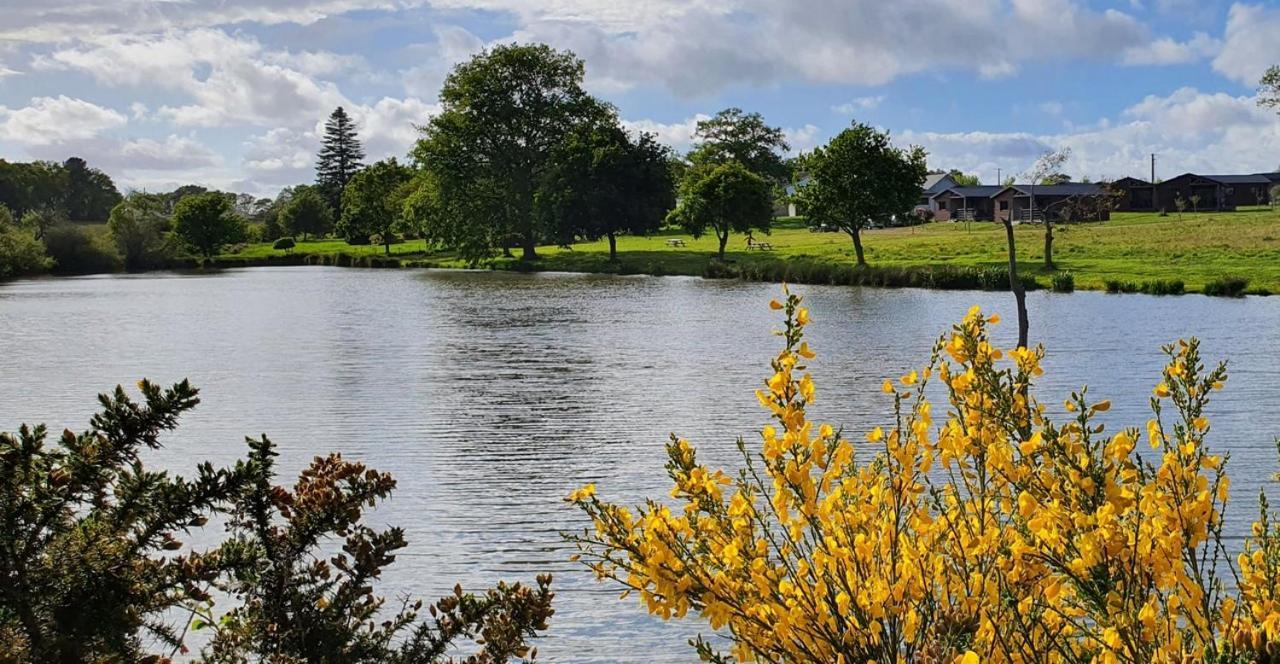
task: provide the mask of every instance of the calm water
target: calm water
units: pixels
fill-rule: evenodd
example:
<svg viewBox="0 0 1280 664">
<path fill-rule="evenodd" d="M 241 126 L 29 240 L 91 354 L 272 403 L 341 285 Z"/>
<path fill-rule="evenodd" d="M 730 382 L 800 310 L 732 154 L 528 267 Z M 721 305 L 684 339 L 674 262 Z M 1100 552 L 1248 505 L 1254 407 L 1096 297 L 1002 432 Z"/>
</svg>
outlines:
<svg viewBox="0 0 1280 664">
<path fill-rule="evenodd" d="M 280 445 L 282 470 L 292 475 L 315 455 L 335 450 L 396 474 L 400 487 L 371 521 L 405 526 L 411 546 L 385 578 L 384 591 L 435 598 L 460 581 L 469 589 L 554 571 L 558 595 L 551 633 L 538 645 L 543 660 L 571 662 L 690 661 L 686 638 L 706 628 L 695 622 L 661 624 L 571 563 L 557 533 L 583 524 L 560 499 L 582 482 L 596 482 L 604 496 L 630 502 L 666 493 L 662 445 L 672 430 L 696 442 L 709 463 L 735 464 L 734 438 L 751 435 L 764 420 L 752 393 L 776 348 L 776 318 L 766 305 L 777 286 L 671 278 L 310 268 L 258 268 L 195 276 L 157 275 L 34 280 L 0 284 L 0 429 L 13 430 L 23 420 L 82 430 L 101 390 L 147 377 L 167 384 L 189 376 L 202 390 L 203 403 L 150 462 L 187 473 L 199 459 L 228 464 L 243 453 L 242 436 L 266 432 Z M 1088 381 L 1092 395 L 1114 399 L 1108 422 L 1141 425 L 1147 420 L 1146 402 L 1163 361 L 1158 347 L 1182 336 L 1200 336 L 1207 358 L 1230 358 L 1232 378 L 1212 409 L 1214 445 L 1232 451 L 1234 514 L 1243 520 L 1255 514 L 1254 496 L 1276 466 L 1273 439 L 1280 430 L 1280 297 L 1239 300 L 1033 293 L 1031 338 L 1049 347 L 1041 400 L 1058 405 L 1069 390 Z M 934 339 L 976 302 L 1013 320 L 1010 295 L 805 287 L 816 321 L 811 330 L 819 392 L 814 415 L 845 425 L 856 435 L 887 419 L 879 382 L 925 362 Z M 1014 326 L 1002 325 L 997 340 L 1012 346 Z"/>
</svg>

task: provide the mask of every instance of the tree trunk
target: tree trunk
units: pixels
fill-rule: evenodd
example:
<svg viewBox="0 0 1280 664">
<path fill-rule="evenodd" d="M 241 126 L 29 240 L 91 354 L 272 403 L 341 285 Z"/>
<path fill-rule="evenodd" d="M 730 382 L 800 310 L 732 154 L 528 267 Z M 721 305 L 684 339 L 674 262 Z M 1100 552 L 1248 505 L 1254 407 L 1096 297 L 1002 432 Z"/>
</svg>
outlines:
<svg viewBox="0 0 1280 664">
<path fill-rule="evenodd" d="M 1046 269 L 1051 270 L 1055 269 L 1052 257 L 1053 229 L 1052 224 L 1046 214 L 1044 221 L 1045 228 L 1044 243 L 1044 264 Z"/>
<path fill-rule="evenodd" d="M 864 250 L 861 241 L 859 228 L 854 227 L 850 234 L 852 237 L 855 249 L 856 259 L 857 266 L 865 266 L 867 265 L 864 254 Z"/>
<path fill-rule="evenodd" d="M 718 256 L 720 261 L 724 261 L 727 242 L 729 234 L 727 230 L 722 234 L 717 232 L 719 243 L 719 249 Z"/>
<path fill-rule="evenodd" d="M 610 259 L 611 262 L 617 260 L 616 240 L 616 236 L 612 233 L 608 233 L 607 236 L 609 241 Z"/>
<path fill-rule="evenodd" d="M 390 245 L 389 241 L 385 242 L 384 243 L 384 254 L 388 256 L 390 256 L 390 248 L 389 250 Z"/>
<path fill-rule="evenodd" d="M 1028 338 L 1029 324 L 1026 303 L 1025 291 L 1017 275 L 1017 263 L 1014 231 L 1011 219 L 1004 222 L 1006 232 L 1008 251 L 1010 287 L 1014 295 L 1017 307 L 1019 336 L 1018 347 L 1026 348 L 1028 344 Z"/>
</svg>

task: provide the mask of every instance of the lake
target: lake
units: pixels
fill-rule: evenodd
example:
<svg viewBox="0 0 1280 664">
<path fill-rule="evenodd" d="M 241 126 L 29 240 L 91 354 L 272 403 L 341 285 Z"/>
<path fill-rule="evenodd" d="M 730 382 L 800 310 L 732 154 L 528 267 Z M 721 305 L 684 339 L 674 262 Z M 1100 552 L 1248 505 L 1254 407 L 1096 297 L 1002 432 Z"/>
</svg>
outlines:
<svg viewBox="0 0 1280 664">
<path fill-rule="evenodd" d="M 383 592 L 436 599 L 458 583 L 477 590 L 498 580 L 530 580 L 539 572 L 555 573 L 556 611 L 548 637 L 538 642 L 540 660 L 568 662 L 686 662 L 694 658 L 685 640 L 707 627 L 693 620 L 666 624 L 647 616 L 635 598 L 617 602 L 618 587 L 598 585 L 570 556 L 558 533 L 585 524 L 561 499 L 574 487 L 594 481 L 602 497 L 627 502 L 667 495 L 663 445 L 671 431 L 691 439 L 708 464 L 737 467 L 735 439 L 743 435 L 751 445 L 766 416 L 753 397 L 779 344 L 770 333 L 780 321 L 766 303 L 780 292 L 777 285 L 681 278 L 296 267 L 247 269 L 201 274 L 158 274 L 27 280 L 0 284 L 0 430 L 15 430 L 21 421 L 83 430 L 101 391 L 145 377 L 167 384 L 189 377 L 202 391 L 202 403 L 147 461 L 189 475 L 198 459 L 228 465 L 244 453 L 243 436 L 267 433 L 280 446 L 282 471 L 291 477 L 314 456 L 334 450 L 394 474 L 400 483 L 392 498 L 369 517 L 372 525 L 402 525 L 411 545 L 384 577 Z M 1212 407 L 1211 446 L 1232 452 L 1232 534 L 1239 535 L 1256 512 L 1255 496 L 1277 466 L 1273 440 L 1280 430 L 1280 297 L 1243 299 L 1030 293 L 1031 341 L 1048 347 L 1039 397 L 1057 411 L 1070 390 L 1088 382 L 1093 399 L 1112 398 L 1107 424 L 1144 426 L 1149 396 L 1164 363 L 1159 345 L 1195 335 L 1207 360 L 1230 359 L 1230 379 Z M 933 342 L 974 303 L 1003 316 L 995 337 L 1006 348 L 1017 338 L 1012 298 L 1009 294 L 801 286 L 816 321 L 809 327 L 819 396 L 811 414 L 846 427 L 853 438 L 890 418 L 880 382 L 926 363 Z"/>
</svg>

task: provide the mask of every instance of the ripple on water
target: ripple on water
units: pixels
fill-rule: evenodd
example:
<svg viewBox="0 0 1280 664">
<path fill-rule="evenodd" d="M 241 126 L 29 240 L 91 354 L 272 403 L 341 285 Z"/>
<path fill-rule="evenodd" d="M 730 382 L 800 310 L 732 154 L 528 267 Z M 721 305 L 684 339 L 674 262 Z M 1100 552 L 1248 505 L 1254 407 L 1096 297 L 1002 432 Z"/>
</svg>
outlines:
<svg viewBox="0 0 1280 664">
<path fill-rule="evenodd" d="M 707 463 L 736 466 L 735 437 L 748 436 L 764 421 L 752 394 L 776 349 L 775 316 L 764 306 L 778 286 L 681 278 L 367 270 L 311 267 L 237 270 L 198 275 L 153 275 L 19 281 L 0 285 L 0 352 L 6 370 L 0 384 L 0 428 L 13 429 L 22 420 L 83 428 L 98 391 L 145 376 L 164 383 L 188 377 L 202 389 L 203 402 L 151 462 L 188 473 L 198 458 L 228 464 L 243 453 L 242 436 L 266 432 L 281 446 L 281 472 L 293 474 L 315 455 L 337 450 L 395 474 L 399 483 L 394 498 L 372 514 L 373 523 L 405 526 L 411 546 L 385 576 L 385 591 L 430 597 L 446 594 L 456 581 L 472 589 L 548 571 L 556 573 L 557 611 L 539 653 L 549 662 L 685 662 L 691 657 L 685 640 L 706 627 L 693 622 L 661 624 L 571 564 L 559 533 L 584 524 L 560 499 L 575 486 L 595 481 L 604 495 L 629 502 L 666 493 L 662 446 L 673 430 L 698 444 Z M 1275 467 L 1273 437 L 1280 433 L 1280 299 L 1031 294 L 1032 339 L 1049 347 L 1041 398 L 1051 405 L 1087 381 L 1094 396 L 1114 400 L 1106 421 L 1114 426 L 1145 423 L 1147 397 L 1163 362 L 1157 347 L 1181 336 L 1199 335 L 1207 358 L 1232 358 L 1232 379 L 1213 407 L 1213 442 L 1233 454 L 1234 535 L 1253 514 L 1252 499 Z M 815 414 L 859 433 L 886 419 L 879 382 L 922 363 L 938 335 L 975 303 L 1013 319 L 1006 294 L 804 287 L 816 319 L 809 338 L 821 355 L 813 367 L 820 388 Z M 998 342 L 1013 344 L 1009 325 L 997 329 Z"/>
</svg>

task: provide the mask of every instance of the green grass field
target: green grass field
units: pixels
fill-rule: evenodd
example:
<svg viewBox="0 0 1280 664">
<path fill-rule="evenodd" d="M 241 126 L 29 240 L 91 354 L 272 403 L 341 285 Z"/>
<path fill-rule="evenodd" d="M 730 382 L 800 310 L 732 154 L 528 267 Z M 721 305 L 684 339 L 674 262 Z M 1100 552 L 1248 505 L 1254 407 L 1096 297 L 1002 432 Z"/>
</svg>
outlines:
<svg viewBox="0 0 1280 664">
<path fill-rule="evenodd" d="M 1157 280 L 1181 280 L 1189 291 L 1200 291 L 1207 282 L 1230 275 L 1248 279 L 1250 292 L 1280 292 L 1280 212 L 1260 207 L 1234 212 L 1159 216 L 1155 214 L 1118 213 L 1109 222 L 1055 226 L 1054 258 L 1059 270 L 1071 271 L 1079 289 L 1102 289 L 1108 280 L 1139 283 Z M 1004 227 L 988 222 L 960 222 L 866 231 L 863 240 L 868 262 L 874 267 L 906 269 L 1003 267 L 1006 263 Z M 683 275 L 704 275 L 716 249 L 714 237 L 705 236 L 697 241 L 673 229 L 650 237 L 625 237 L 618 239 L 619 261 L 609 262 L 607 241 L 575 244 L 571 248 L 539 247 L 541 258 L 534 266 L 512 259 L 494 259 L 486 264 L 492 268 Z M 727 262 L 742 268 L 789 261 L 847 266 L 854 265 L 853 245 L 845 233 L 813 233 L 796 220 L 782 220 L 768 237 L 758 234 L 756 239 L 773 244 L 774 252 L 746 251 L 744 236 L 731 236 Z M 1023 225 L 1016 230 L 1020 270 L 1047 287 L 1051 272 L 1043 268 L 1043 227 Z M 391 246 L 401 264 L 463 268 L 463 262 L 447 252 L 431 252 L 420 239 Z M 382 254 L 382 246 L 350 246 L 339 240 L 302 241 L 291 253 L 320 259 L 340 255 L 370 257 Z M 256 262 L 285 254 L 261 243 L 219 258 L 222 263 Z M 686 248 L 667 246 L 668 238 L 684 238 Z"/>
</svg>

